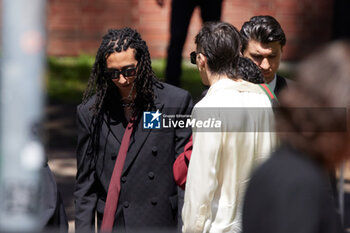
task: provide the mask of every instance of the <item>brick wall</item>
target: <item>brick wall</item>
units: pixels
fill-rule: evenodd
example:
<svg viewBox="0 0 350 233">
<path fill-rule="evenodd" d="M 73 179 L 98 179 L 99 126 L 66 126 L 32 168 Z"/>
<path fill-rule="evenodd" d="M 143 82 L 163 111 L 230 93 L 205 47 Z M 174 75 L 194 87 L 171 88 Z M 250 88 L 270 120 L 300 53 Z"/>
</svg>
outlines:
<svg viewBox="0 0 350 233">
<path fill-rule="evenodd" d="M 165 6 L 161 9 L 154 0 L 48 0 L 48 20 L 47 24 L 48 34 L 48 55 L 64 55 L 95 54 L 100 43 L 102 35 L 110 28 L 117 28 L 127 26 L 135 28 L 139 31 L 148 44 L 152 58 L 165 57 L 169 36 L 170 4 L 171 0 L 165 0 Z M 318 0 L 316 4 L 315 0 L 224 0 L 223 7 L 223 20 L 231 23 L 239 29 L 244 21 L 249 20 L 250 16 L 267 14 L 274 16 L 281 24 L 287 36 L 287 43 L 282 57 L 287 60 L 295 60 L 300 58 L 325 42 L 330 40 L 332 32 L 333 0 Z M 188 53 L 194 49 L 193 41 L 201 26 L 200 12 L 197 8 L 193 15 L 183 55 L 188 58 Z"/>
</svg>

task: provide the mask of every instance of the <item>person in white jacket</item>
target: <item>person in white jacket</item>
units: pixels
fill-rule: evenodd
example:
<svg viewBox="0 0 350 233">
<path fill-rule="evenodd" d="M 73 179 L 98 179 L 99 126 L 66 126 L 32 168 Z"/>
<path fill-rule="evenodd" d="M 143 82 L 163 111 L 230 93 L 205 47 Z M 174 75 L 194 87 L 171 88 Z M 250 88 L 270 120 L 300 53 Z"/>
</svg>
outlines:
<svg viewBox="0 0 350 233">
<path fill-rule="evenodd" d="M 194 107 L 191 120 L 195 122 L 193 130 L 193 149 L 188 171 L 184 205 L 182 213 L 183 227 L 183 232 L 241 232 L 241 205 L 244 192 L 252 170 L 271 154 L 276 144 L 276 137 L 273 131 L 274 125 L 274 117 L 269 98 L 260 86 L 243 80 L 235 73 L 241 47 L 239 33 L 235 27 L 227 23 L 220 22 L 206 24 L 195 38 L 196 51 L 191 54 L 192 62 L 197 64 L 203 83 L 210 86 L 207 95 Z"/>
</svg>

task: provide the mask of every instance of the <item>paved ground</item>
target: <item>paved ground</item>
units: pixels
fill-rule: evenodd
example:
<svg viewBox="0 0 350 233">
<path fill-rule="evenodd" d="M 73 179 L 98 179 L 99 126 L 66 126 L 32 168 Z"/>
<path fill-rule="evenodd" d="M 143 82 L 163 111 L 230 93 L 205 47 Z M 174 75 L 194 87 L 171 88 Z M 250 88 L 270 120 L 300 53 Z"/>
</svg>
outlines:
<svg viewBox="0 0 350 233">
<path fill-rule="evenodd" d="M 49 160 L 49 165 L 55 175 L 61 194 L 62 194 L 64 203 L 70 226 L 70 232 L 73 232 L 74 226 L 74 209 L 73 194 L 76 169 L 75 153 L 76 137 L 76 130 L 75 117 L 76 105 L 72 104 L 53 102 L 49 102 L 46 108 L 46 117 L 47 119 L 45 124 L 46 148 Z M 346 185 L 346 198 L 345 202 L 346 206 L 345 224 L 350 228 L 350 162 L 346 168 L 347 179 Z"/>
</svg>

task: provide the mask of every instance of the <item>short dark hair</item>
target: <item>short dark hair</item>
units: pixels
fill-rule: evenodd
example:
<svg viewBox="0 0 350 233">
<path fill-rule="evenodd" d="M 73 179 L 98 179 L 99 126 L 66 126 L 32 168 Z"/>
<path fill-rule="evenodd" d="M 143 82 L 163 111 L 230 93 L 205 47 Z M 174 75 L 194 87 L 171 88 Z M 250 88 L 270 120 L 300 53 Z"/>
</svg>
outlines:
<svg viewBox="0 0 350 233">
<path fill-rule="evenodd" d="M 242 52 L 244 52 L 248 44 L 249 40 L 254 40 L 258 41 L 262 43 L 269 43 L 278 41 L 282 48 L 286 43 L 286 37 L 284 31 L 279 23 L 274 17 L 270 16 L 254 16 L 248 21 L 244 22 L 240 31 L 242 43 Z"/>
<path fill-rule="evenodd" d="M 201 30 L 195 38 L 195 44 L 196 42 L 198 52 L 202 52 L 206 57 L 208 66 L 211 72 L 217 74 L 225 74 L 233 79 L 236 75 L 236 69 L 238 61 L 240 48 L 241 45 L 239 32 L 234 26 L 228 23 L 222 22 L 210 22 L 205 24 Z"/>
</svg>

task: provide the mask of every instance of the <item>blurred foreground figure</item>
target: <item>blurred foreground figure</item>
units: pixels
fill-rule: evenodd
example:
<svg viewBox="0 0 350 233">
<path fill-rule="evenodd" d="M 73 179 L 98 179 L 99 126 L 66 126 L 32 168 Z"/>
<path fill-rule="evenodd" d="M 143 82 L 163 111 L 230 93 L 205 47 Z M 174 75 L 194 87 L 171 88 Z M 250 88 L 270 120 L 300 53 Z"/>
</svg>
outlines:
<svg viewBox="0 0 350 233">
<path fill-rule="evenodd" d="M 41 213 L 40 220 L 44 226 L 43 231 L 52 232 L 58 232 L 63 233 L 68 232 L 68 223 L 66 214 L 62 198 L 57 186 L 54 176 L 51 171 L 48 165 L 46 164 L 43 169 L 43 188 L 42 195 L 40 201 L 44 208 Z"/>
<path fill-rule="evenodd" d="M 185 201 L 182 213 L 182 218 L 184 223 L 183 232 L 193 233 L 198 232 L 233 232 L 237 233 L 241 231 L 241 201 L 252 169 L 270 155 L 276 144 L 276 138 L 272 129 L 274 125 L 274 119 L 270 100 L 261 87 L 253 83 L 245 81 L 237 72 L 239 60 L 240 38 L 239 33 L 235 27 L 227 23 L 207 23 L 201 30 L 195 40 L 197 50 L 191 53 L 191 62 L 197 65 L 203 84 L 211 86 L 203 99 L 196 104 L 192 113 L 192 119 L 202 120 L 215 119 L 222 123 L 212 128 L 203 129 L 198 126 L 193 128 L 193 150 L 189 164 L 185 195 Z"/>
<path fill-rule="evenodd" d="M 296 77 L 298 81 L 280 94 L 280 108 L 277 112 L 277 128 L 283 143 L 280 149 L 264 164 L 254 173 L 246 193 L 243 214 L 243 233 L 330 233 L 342 232 L 339 216 L 336 211 L 336 205 L 329 180 L 328 171 L 350 156 L 349 132 L 346 127 L 350 122 L 346 112 L 350 105 L 350 44 L 345 42 L 335 42 L 307 59 L 300 66 Z"/>
<path fill-rule="evenodd" d="M 111 30 L 104 36 L 97 54 L 83 102 L 77 109 L 78 139 L 77 154 L 77 164 L 78 168 L 75 191 L 76 205 L 75 224 L 76 232 L 87 232 L 94 231 L 95 213 L 97 213 L 97 221 L 102 232 L 134 232 L 139 230 L 153 232 L 166 232 L 176 230 L 178 215 L 178 191 L 172 173 L 172 166 L 177 155 L 181 152 L 191 133 L 191 129 L 170 128 L 164 131 L 159 129 L 146 129 L 145 116 L 147 112 L 152 126 L 158 122 L 161 112 L 168 115 L 183 114 L 190 114 L 192 106 L 192 101 L 189 93 L 181 89 L 158 81 L 152 69 L 150 55 L 146 43 L 138 32 L 129 28 Z"/>
</svg>

